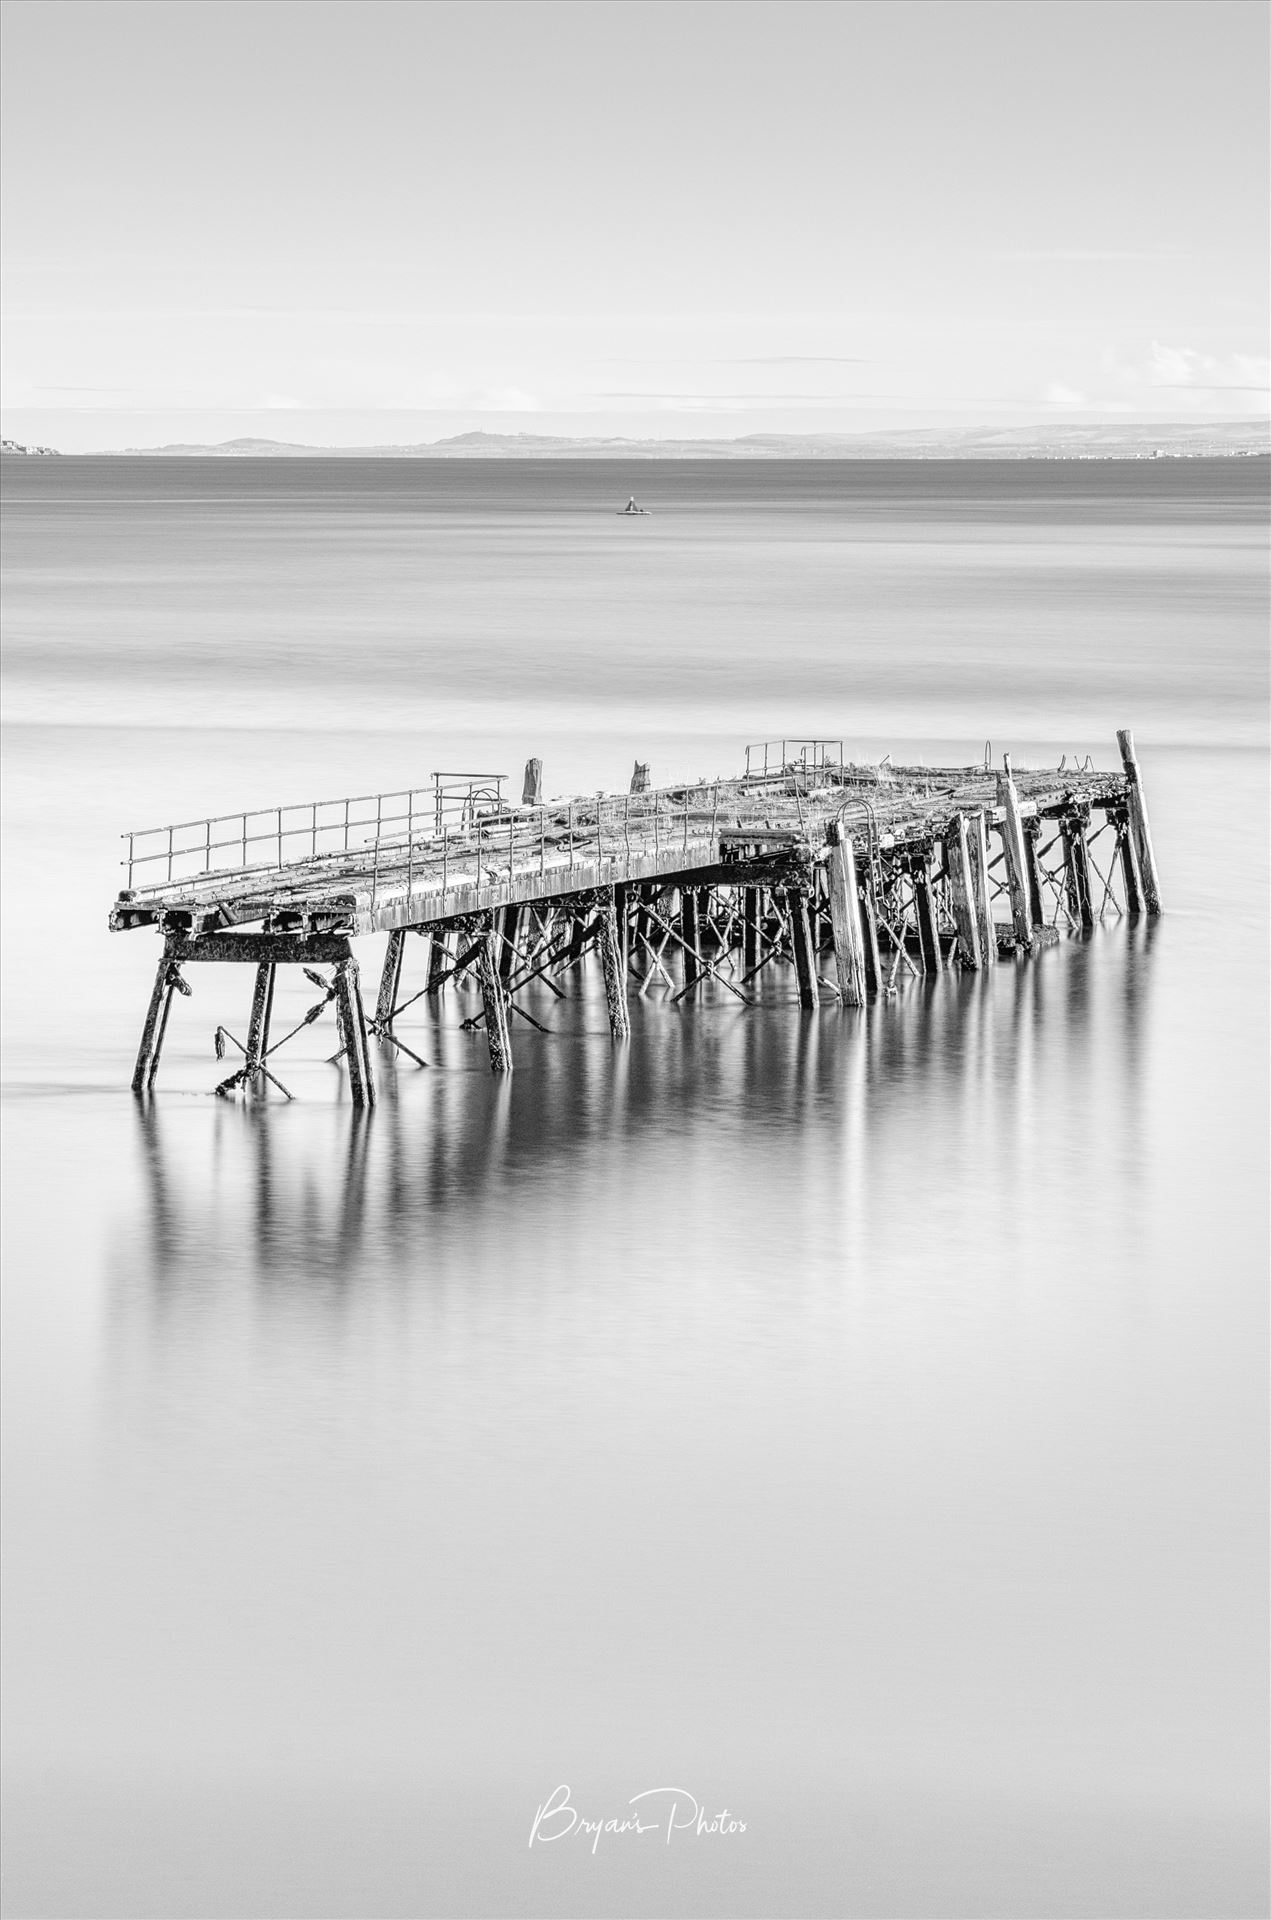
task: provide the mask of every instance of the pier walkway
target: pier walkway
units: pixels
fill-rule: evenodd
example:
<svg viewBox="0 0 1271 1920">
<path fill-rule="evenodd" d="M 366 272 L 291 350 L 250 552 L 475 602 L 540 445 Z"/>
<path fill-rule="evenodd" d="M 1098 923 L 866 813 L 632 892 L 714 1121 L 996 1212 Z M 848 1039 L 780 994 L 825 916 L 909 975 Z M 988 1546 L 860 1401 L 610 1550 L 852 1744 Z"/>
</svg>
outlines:
<svg viewBox="0 0 1271 1920">
<path fill-rule="evenodd" d="M 218 1028 L 218 1050 L 231 1041 L 242 1059 L 218 1092 L 284 1090 L 270 1064 L 273 989 L 277 965 L 333 968 L 331 976 L 309 972 L 334 1011 L 354 1105 L 375 1103 L 371 1037 L 416 1057 L 396 1033 L 407 934 L 428 939 L 425 992 L 437 993 L 471 967 L 479 982 L 493 1068 L 510 1069 L 509 1014 L 533 1018 L 515 999 L 522 987 L 600 953 L 614 1038 L 629 1034 L 629 990 L 659 980 L 680 999 L 708 978 L 738 997 L 767 965 L 791 967 L 802 1007 L 816 1007 L 823 991 L 849 1006 L 895 987 L 901 975 L 986 966 L 1113 914 L 1159 913 L 1159 881 L 1131 734 L 1119 733 L 1120 769 L 988 767 L 860 765 L 845 758 L 841 741 L 780 741 L 747 749 L 746 770 L 733 779 L 652 789 L 639 765 L 630 792 L 538 801 L 539 762 L 528 763 L 523 804 L 504 802 L 501 775 L 437 774 L 428 788 L 210 818 L 126 834 L 127 883 L 109 913 L 113 931 L 155 927 L 164 941 L 132 1085 L 140 1093 L 153 1087 L 174 995 L 191 991 L 182 971 L 189 962 L 250 962 L 257 970 L 246 1043 Z M 375 1013 L 368 1021 L 352 941 L 373 933 L 390 935 Z M 822 974 L 818 955 L 833 951 L 833 974 Z"/>
</svg>

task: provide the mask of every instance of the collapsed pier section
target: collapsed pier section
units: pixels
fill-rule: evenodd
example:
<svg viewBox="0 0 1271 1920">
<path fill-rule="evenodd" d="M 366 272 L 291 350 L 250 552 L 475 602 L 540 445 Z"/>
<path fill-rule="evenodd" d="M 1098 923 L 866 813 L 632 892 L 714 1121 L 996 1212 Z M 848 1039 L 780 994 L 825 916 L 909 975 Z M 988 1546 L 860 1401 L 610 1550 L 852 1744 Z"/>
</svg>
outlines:
<svg viewBox="0 0 1271 1920">
<path fill-rule="evenodd" d="M 997 768 L 855 765 L 824 740 L 748 749 L 746 772 L 737 779 L 653 789 L 639 765 L 630 793 L 506 805 L 496 776 L 439 776 L 429 789 L 226 816 L 128 835 L 128 881 L 109 914 L 113 931 L 153 927 L 164 938 L 132 1084 L 139 1094 L 153 1089 L 175 996 L 190 996 L 190 964 L 233 961 L 256 968 L 246 1038 L 216 1029 L 217 1055 L 234 1050 L 234 1067 L 217 1093 L 288 1093 L 277 1072 L 277 1050 L 329 1011 L 356 1108 L 376 1102 L 372 1040 L 424 1064 L 394 1028 L 408 1006 L 464 981 L 476 983 L 481 1005 L 463 1024 L 485 1028 L 493 1070 L 511 1070 L 513 1020 L 542 1024 L 516 996 L 536 981 L 559 993 L 559 976 L 598 954 L 613 1039 L 630 1035 L 629 1001 L 657 990 L 684 1002 L 710 981 L 747 1004 L 766 969 L 788 969 L 802 1009 L 827 1001 L 852 1006 L 953 966 L 978 971 L 1116 915 L 1160 914 L 1162 896 L 1133 736 L 1119 732 L 1121 767 Z M 288 1035 L 271 1037 L 277 967 L 298 965 L 323 996 Z M 371 932 L 389 935 L 374 1011 L 368 1018 L 352 942 Z"/>
</svg>

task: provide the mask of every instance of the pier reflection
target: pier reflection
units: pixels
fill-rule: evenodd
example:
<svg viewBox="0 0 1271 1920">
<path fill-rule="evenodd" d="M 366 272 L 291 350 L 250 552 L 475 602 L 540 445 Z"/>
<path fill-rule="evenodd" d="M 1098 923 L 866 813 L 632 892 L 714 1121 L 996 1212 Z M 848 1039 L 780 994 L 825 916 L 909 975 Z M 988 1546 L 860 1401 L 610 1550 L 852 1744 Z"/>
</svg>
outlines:
<svg viewBox="0 0 1271 1920">
<path fill-rule="evenodd" d="M 1115 1159 L 1132 1185 L 1140 1159 L 1141 1039 L 1151 976 L 1141 963 L 1155 929 L 1148 923 L 1074 943 L 984 975 L 949 974 L 862 1010 L 644 1006 L 625 1049 L 597 1030 L 586 990 L 576 995 L 574 1027 L 521 1044 L 519 1071 L 501 1080 L 438 1034 L 428 1052 L 451 1065 L 385 1074 L 385 1098 L 369 1115 L 340 1106 L 155 1102 L 135 1112 L 140 1204 L 122 1229 L 114 1270 L 117 1305 L 149 1299 L 163 1316 L 197 1300 L 200 1316 L 244 1284 L 317 1307 L 375 1287 L 474 1287 L 522 1296 L 561 1263 L 612 1286 L 651 1259 L 690 1271 L 749 1272 L 761 1282 L 793 1269 L 823 1285 L 877 1286 L 910 1255 L 951 1271 L 964 1260 L 1027 1261 L 1043 1245 L 1120 1232 L 1116 1211 L 1092 1220 L 1091 1158 Z"/>
</svg>

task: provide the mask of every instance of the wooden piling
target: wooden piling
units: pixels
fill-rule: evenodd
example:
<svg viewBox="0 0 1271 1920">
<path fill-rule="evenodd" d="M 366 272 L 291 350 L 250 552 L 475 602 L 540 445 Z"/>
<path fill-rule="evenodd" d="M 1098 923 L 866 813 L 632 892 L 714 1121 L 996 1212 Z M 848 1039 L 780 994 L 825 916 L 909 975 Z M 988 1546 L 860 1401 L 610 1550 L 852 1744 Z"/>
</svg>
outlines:
<svg viewBox="0 0 1271 1920">
<path fill-rule="evenodd" d="M 377 1026 L 386 1027 L 390 1025 L 397 1001 L 404 956 L 406 933 L 404 929 L 390 932 L 380 980 L 375 1018 Z"/>
<path fill-rule="evenodd" d="M 630 890 L 627 883 L 616 883 L 612 890 L 615 915 L 619 962 L 624 976 L 627 972 L 629 953 L 629 898 Z"/>
<path fill-rule="evenodd" d="M 992 888 L 989 867 L 986 821 L 983 812 L 976 812 L 967 819 L 967 828 L 976 921 L 982 968 L 994 966 L 997 961 L 997 946 L 996 925 L 992 910 Z"/>
<path fill-rule="evenodd" d="M 612 899 L 601 909 L 599 941 L 611 1036 L 615 1041 L 627 1041 L 630 1036 L 630 1022 L 626 991 L 626 973 L 619 930 L 616 902 Z"/>
<path fill-rule="evenodd" d="M 944 841 L 945 863 L 949 878 L 950 895 L 956 931 L 956 953 L 962 965 L 970 970 L 979 970 L 981 966 L 981 946 L 977 921 L 967 819 L 964 814 L 958 813 Z"/>
<path fill-rule="evenodd" d="M 690 886 L 681 888 L 680 931 L 683 944 L 685 986 L 693 985 L 701 978 L 703 970 L 701 962 L 699 898 L 698 890 Z"/>
<path fill-rule="evenodd" d="M 431 942 L 427 983 L 427 990 L 430 995 L 439 992 L 445 976 L 449 973 L 452 959 L 450 950 L 451 936 L 447 928 L 443 927 L 434 931 Z"/>
<path fill-rule="evenodd" d="M 808 914 L 807 895 L 801 888 L 787 888 L 786 903 L 790 918 L 792 942 L 798 983 L 799 1005 L 805 1009 L 814 1009 L 818 1006 L 815 960 Z"/>
<path fill-rule="evenodd" d="M 1117 851 L 1120 860 L 1127 916 L 1136 917 L 1143 912 L 1143 891 L 1133 833 L 1127 813 L 1123 812 L 1112 816 L 1117 838 Z"/>
<path fill-rule="evenodd" d="M 511 1072 L 513 1066 L 509 1036 L 505 994 L 497 963 L 495 935 L 491 932 L 479 941 L 475 962 L 482 998 L 492 1071 L 499 1073 Z"/>
<path fill-rule="evenodd" d="M 640 793 L 648 790 L 650 783 L 650 764 L 635 760 L 629 789 L 630 793 Z"/>
<path fill-rule="evenodd" d="M 516 958 L 516 946 L 522 910 L 518 904 L 510 904 L 503 909 L 498 923 L 500 936 L 498 956 L 498 968 L 501 979 L 505 985 L 512 975 Z"/>
<path fill-rule="evenodd" d="M 1043 824 L 1034 816 L 1024 821 L 1024 839 L 1030 915 L 1033 929 L 1041 929 L 1045 924 L 1045 919 L 1042 893 L 1039 845 Z"/>
<path fill-rule="evenodd" d="M 865 956 L 854 848 L 850 837 L 836 821 L 827 830 L 829 845 L 828 862 L 829 908 L 839 990 L 845 1005 L 863 1006 L 866 996 Z"/>
<path fill-rule="evenodd" d="M 750 886 L 743 889 L 743 921 L 742 936 L 743 958 L 743 974 L 750 974 L 759 963 L 760 927 L 763 910 L 762 899 L 762 889 Z"/>
<path fill-rule="evenodd" d="M 542 761 L 538 758 L 529 758 L 526 763 L 524 773 L 522 805 L 540 805 L 542 798 Z"/>
<path fill-rule="evenodd" d="M 159 961 L 145 1020 L 131 1084 L 133 1093 L 142 1093 L 153 1078 L 151 1063 L 154 1056 L 154 1046 L 165 996 L 168 989 L 168 972 L 169 964 L 165 955 Z"/>
<path fill-rule="evenodd" d="M 929 860 L 922 858 L 913 862 L 910 869 L 918 924 L 919 945 L 924 973 L 935 975 L 942 970 L 943 962 Z"/>
<path fill-rule="evenodd" d="M 1017 944 L 1028 952 L 1034 947 L 1032 910 L 1029 885 L 1029 866 L 1024 827 L 1018 795 L 1011 772 L 1010 757 L 1005 754 L 1003 770 L 996 775 L 998 803 L 1005 813 L 1000 829 L 1006 863 L 1013 925 Z"/>
<path fill-rule="evenodd" d="M 1159 878 L 1145 797 L 1131 729 L 1118 729 L 1117 738 L 1127 785 L 1127 812 L 1146 910 L 1149 916 L 1159 916 L 1162 910 Z"/>
<path fill-rule="evenodd" d="M 863 958 L 866 990 L 868 994 L 877 994 L 883 989 L 883 979 L 878 940 L 878 917 L 872 871 L 868 865 L 858 880 L 858 894 L 863 942 Z"/>
<path fill-rule="evenodd" d="M 369 1108 L 375 1105 L 376 1092 L 369 1050 L 366 1023 L 360 987 L 360 974 L 356 959 L 349 958 L 337 966 L 335 980 L 336 1004 L 348 1066 L 352 1101 L 355 1108 Z"/>
<path fill-rule="evenodd" d="M 1094 915 L 1091 897 L 1088 853 L 1085 835 L 1085 821 L 1080 813 L 1064 816 L 1060 823 L 1065 865 L 1065 889 L 1067 905 L 1072 916 L 1083 931 L 1090 931 L 1094 925 Z"/>
<path fill-rule="evenodd" d="M 263 1066 L 269 1043 L 269 1033 L 275 984 L 276 964 L 262 960 L 257 966 L 249 1022 L 244 1072 L 258 1083 L 258 1090 L 264 1091 Z"/>
</svg>

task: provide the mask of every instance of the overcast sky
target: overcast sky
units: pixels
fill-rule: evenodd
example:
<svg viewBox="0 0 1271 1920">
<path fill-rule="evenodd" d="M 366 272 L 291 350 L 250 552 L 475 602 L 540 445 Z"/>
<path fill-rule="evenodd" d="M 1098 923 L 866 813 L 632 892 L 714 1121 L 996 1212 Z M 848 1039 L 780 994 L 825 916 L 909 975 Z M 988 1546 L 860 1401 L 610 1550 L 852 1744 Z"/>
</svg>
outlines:
<svg viewBox="0 0 1271 1920">
<path fill-rule="evenodd" d="M 1267 409 L 1268 11 L 1260 0 L 871 3 L 723 0 L 469 0 L 461 5 L 362 0 L 6 0 L 3 12 L 4 431 L 72 448 L 254 432 L 294 440 L 422 440 L 469 428 L 707 434 L 1041 418 L 1247 416 Z"/>
</svg>

